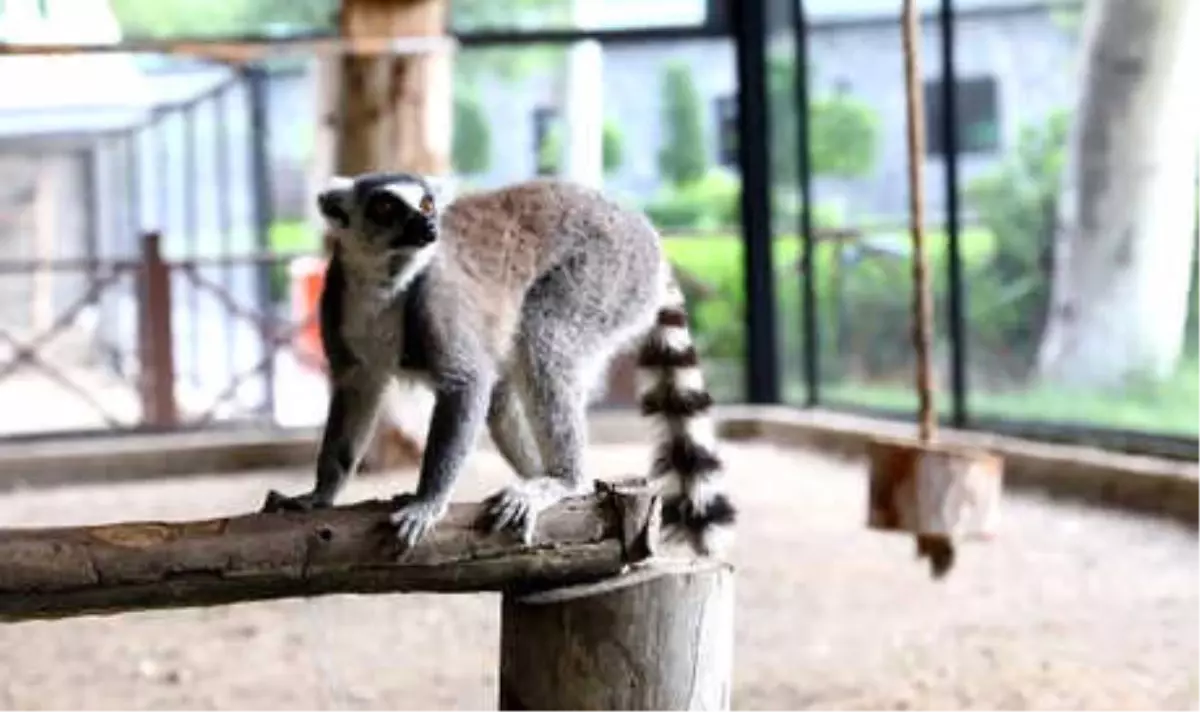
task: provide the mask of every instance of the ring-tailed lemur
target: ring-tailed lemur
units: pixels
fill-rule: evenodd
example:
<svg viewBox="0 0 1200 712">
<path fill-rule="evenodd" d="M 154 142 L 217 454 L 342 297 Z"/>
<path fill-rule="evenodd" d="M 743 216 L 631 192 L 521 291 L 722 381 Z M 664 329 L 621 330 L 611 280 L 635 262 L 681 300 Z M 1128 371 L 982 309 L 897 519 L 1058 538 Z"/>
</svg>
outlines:
<svg viewBox="0 0 1200 712">
<path fill-rule="evenodd" d="M 317 198 L 335 241 L 320 302 L 320 331 L 330 373 L 332 393 L 312 491 L 292 498 L 271 491 L 263 508 L 268 511 L 329 507 L 358 462 L 375 424 L 382 390 L 392 376 L 422 378 L 434 391 L 434 405 L 416 492 L 399 496 L 391 519 L 404 546 L 413 546 L 444 514 L 455 482 L 485 423 L 500 453 L 522 479 L 488 498 L 486 510 L 491 530 L 514 529 L 530 542 L 538 513 L 568 495 L 585 491 L 591 485 L 583 470 L 588 399 L 616 351 L 636 345 L 640 372 L 646 379 L 641 398 L 642 411 L 664 425 L 650 475 L 664 492 L 663 524 L 667 534 L 684 534 L 698 553 L 712 554 L 737 515 L 725 489 L 709 396 L 689 330 L 685 302 L 663 253 L 658 234 L 642 214 L 619 206 L 595 190 L 563 181 L 540 179 L 461 196 L 438 210 L 430 186 L 420 177 L 399 173 L 373 173 L 338 179 Z"/>
</svg>

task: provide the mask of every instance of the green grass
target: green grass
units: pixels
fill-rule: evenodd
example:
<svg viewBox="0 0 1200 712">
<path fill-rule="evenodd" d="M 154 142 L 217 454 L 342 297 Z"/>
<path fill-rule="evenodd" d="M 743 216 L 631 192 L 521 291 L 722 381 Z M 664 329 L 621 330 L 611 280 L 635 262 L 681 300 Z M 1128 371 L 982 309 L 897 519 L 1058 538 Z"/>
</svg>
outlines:
<svg viewBox="0 0 1200 712">
<path fill-rule="evenodd" d="M 1005 392 L 990 392 L 980 389 L 969 390 L 967 408 L 972 416 L 1075 424 L 1194 437 L 1200 433 L 1200 379 L 1196 355 L 1184 359 L 1175 375 L 1159 383 L 1133 385 L 1120 392 L 1102 392 L 1039 386 Z M 842 382 L 822 384 L 821 399 L 832 406 L 839 404 L 915 412 L 918 403 L 913 387 L 908 385 Z M 788 399 L 798 403 L 804 396 L 803 384 L 790 384 Z M 939 413 L 949 414 L 949 393 L 939 393 L 936 399 Z"/>
</svg>

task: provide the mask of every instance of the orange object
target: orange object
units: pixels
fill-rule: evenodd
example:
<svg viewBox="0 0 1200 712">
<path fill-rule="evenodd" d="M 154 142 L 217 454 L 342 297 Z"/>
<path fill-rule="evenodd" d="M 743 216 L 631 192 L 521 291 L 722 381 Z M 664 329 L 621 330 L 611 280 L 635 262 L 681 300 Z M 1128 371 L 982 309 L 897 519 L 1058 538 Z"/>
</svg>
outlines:
<svg viewBox="0 0 1200 712">
<path fill-rule="evenodd" d="M 302 325 L 295 334 L 293 346 L 305 366 L 324 370 L 325 360 L 320 338 L 318 308 L 326 266 L 325 259 L 312 256 L 305 256 L 293 260 L 289 266 L 291 285 L 291 310 L 294 323 Z"/>
</svg>

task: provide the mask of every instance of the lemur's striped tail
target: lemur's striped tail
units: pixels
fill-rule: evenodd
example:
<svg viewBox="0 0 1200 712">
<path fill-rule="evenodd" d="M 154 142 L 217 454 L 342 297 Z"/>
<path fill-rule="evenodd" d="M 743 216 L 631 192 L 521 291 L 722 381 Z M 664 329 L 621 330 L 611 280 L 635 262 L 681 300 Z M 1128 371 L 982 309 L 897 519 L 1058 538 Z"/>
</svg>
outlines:
<svg viewBox="0 0 1200 712">
<path fill-rule="evenodd" d="M 696 552 L 705 555 L 719 554 L 731 537 L 737 511 L 725 490 L 724 465 L 718 453 L 715 422 L 712 413 L 713 400 L 707 389 L 689 328 L 684 297 L 669 269 L 663 269 L 664 289 L 655 323 L 641 342 L 638 359 L 642 414 L 661 420 L 663 427 L 651 472 L 651 479 L 663 487 L 663 526 L 669 536 L 684 536 Z"/>
</svg>

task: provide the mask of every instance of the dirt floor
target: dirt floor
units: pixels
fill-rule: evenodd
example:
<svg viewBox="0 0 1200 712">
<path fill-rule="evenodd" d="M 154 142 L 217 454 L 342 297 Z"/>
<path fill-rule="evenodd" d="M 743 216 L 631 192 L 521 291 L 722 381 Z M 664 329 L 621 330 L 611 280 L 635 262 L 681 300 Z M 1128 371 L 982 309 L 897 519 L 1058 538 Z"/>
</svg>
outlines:
<svg viewBox="0 0 1200 712">
<path fill-rule="evenodd" d="M 935 584 L 913 559 L 911 541 L 864 529 L 864 480 L 859 467 L 758 445 L 732 447 L 729 455 L 744 513 L 737 553 L 737 646 L 733 705 L 737 708 L 894 709 L 1196 709 L 1198 693 L 1198 563 L 1196 533 L 1175 526 L 1010 495 L 1001 539 L 967 549 L 951 579 Z M 220 709 L 349 708 L 412 709 L 495 708 L 498 612 L 495 596 L 393 596 L 325 598 L 0 626 L 0 708 Z M 0 526 L 88 523 L 138 518 L 179 518 L 224 514 L 256 507 L 268 486 L 297 490 L 307 485 L 307 473 L 283 472 L 0 495 Z M 602 447 L 591 454 L 598 476 L 640 473 L 647 454 L 643 447 Z M 475 498 L 491 491 L 506 476 L 494 454 L 481 454 L 457 497 Z M 411 473 L 360 480 L 347 497 L 385 496 L 412 483 Z"/>
</svg>

